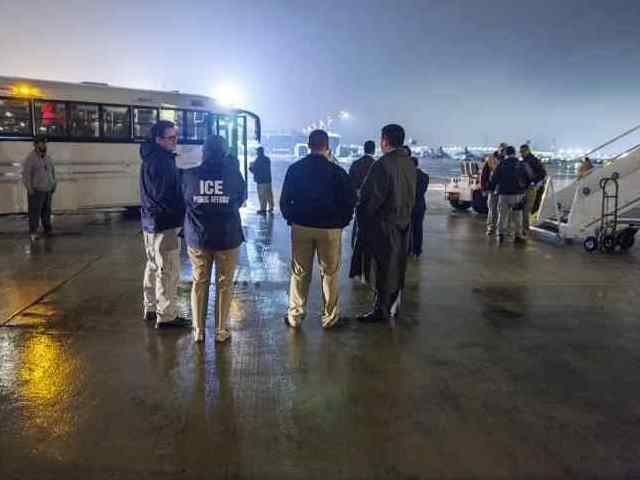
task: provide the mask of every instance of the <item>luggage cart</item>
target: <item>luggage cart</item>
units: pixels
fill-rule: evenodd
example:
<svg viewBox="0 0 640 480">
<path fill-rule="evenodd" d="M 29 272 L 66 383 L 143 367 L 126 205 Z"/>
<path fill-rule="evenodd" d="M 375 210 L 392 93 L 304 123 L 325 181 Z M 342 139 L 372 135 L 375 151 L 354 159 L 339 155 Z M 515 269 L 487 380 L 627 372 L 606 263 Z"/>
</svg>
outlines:
<svg viewBox="0 0 640 480">
<path fill-rule="evenodd" d="M 633 246 L 635 239 L 635 235 L 640 225 L 638 220 L 620 218 L 618 214 L 619 210 L 618 202 L 619 198 L 619 190 L 618 175 L 614 173 L 613 176 L 602 178 L 599 183 L 602 193 L 600 225 L 596 230 L 592 236 L 587 237 L 584 241 L 584 247 L 587 252 L 593 252 L 597 250 L 608 253 L 613 253 L 616 251 L 625 251 Z"/>
</svg>

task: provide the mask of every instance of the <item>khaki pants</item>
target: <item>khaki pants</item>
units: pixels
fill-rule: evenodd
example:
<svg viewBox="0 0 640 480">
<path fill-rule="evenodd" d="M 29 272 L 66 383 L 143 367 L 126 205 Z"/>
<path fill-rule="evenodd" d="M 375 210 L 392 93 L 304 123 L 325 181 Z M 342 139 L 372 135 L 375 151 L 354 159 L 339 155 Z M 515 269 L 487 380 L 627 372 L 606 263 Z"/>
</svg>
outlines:
<svg viewBox="0 0 640 480">
<path fill-rule="evenodd" d="M 515 195 L 504 195 L 500 194 L 498 201 L 498 220 L 497 224 L 498 234 L 502 236 L 512 235 L 516 238 L 522 237 L 522 208 L 516 209 L 524 198 L 524 195 L 517 194 Z"/>
<path fill-rule="evenodd" d="M 202 250 L 188 247 L 188 252 L 192 265 L 192 280 L 191 303 L 194 328 L 198 333 L 204 330 L 209 294 L 209 290 L 212 268 L 215 262 L 216 270 L 215 327 L 216 331 L 225 330 L 233 294 L 233 280 L 240 248 L 218 251 Z"/>
<path fill-rule="evenodd" d="M 290 323 L 294 325 L 302 322 L 306 316 L 306 308 L 310 283 L 311 282 L 314 257 L 317 252 L 322 284 L 323 311 L 322 316 L 322 326 L 326 328 L 331 327 L 339 318 L 339 275 L 341 259 L 341 245 L 342 229 L 327 229 L 315 228 L 292 225 L 291 231 L 292 259 L 288 315 Z"/>
<path fill-rule="evenodd" d="M 274 205 L 272 187 L 272 183 L 266 183 L 264 184 L 257 184 L 257 189 L 260 205 L 260 210 L 264 211 L 268 209 L 273 211 Z"/>
<path fill-rule="evenodd" d="M 523 209 L 523 235 L 527 236 L 529 230 L 530 222 L 530 215 L 536 201 L 538 191 L 538 187 L 529 187 L 526 193 L 526 201 L 525 205 Z"/>
<path fill-rule="evenodd" d="M 488 208 L 487 219 L 487 232 L 493 232 L 496 230 L 496 226 L 498 217 L 498 193 L 488 192 L 487 203 Z"/>
<path fill-rule="evenodd" d="M 177 291 L 180 269 L 180 239 L 178 235 L 178 229 L 171 229 L 165 231 L 154 233 L 143 232 L 146 257 L 147 258 L 144 276 L 143 287 L 144 306 L 145 312 L 157 312 L 157 322 L 173 321 L 178 315 L 178 295 Z"/>
</svg>

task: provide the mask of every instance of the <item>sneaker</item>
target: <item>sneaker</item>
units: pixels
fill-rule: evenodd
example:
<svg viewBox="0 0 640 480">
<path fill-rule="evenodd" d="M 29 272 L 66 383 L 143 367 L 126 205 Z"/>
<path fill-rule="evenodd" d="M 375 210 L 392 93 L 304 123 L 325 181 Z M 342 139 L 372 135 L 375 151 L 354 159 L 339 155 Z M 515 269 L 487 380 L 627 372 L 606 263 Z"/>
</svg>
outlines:
<svg viewBox="0 0 640 480">
<path fill-rule="evenodd" d="M 205 334 L 204 336 L 204 331 L 194 329 L 193 331 L 194 341 L 196 343 L 200 343 L 204 342 Z"/>
<path fill-rule="evenodd" d="M 289 327 L 295 329 L 296 329 L 300 328 L 300 324 L 299 322 L 295 323 L 290 322 L 288 315 L 285 315 L 283 319 L 285 324 Z"/>
<path fill-rule="evenodd" d="M 374 323 L 385 322 L 390 319 L 386 317 L 380 312 L 374 310 L 374 311 L 358 316 L 357 320 L 364 323 Z"/>
<path fill-rule="evenodd" d="M 174 320 L 164 322 L 156 321 L 155 329 L 176 328 L 182 328 L 191 326 L 191 321 L 185 318 L 177 316 Z"/>
<path fill-rule="evenodd" d="M 527 240 L 526 239 L 525 237 L 515 237 L 514 240 L 514 244 L 525 244 Z"/>
<path fill-rule="evenodd" d="M 322 325 L 323 329 L 327 330 L 332 329 L 337 329 L 346 326 L 349 320 L 347 317 L 340 317 L 330 323 Z"/>
<path fill-rule="evenodd" d="M 155 311 L 147 311 L 144 316 L 144 320 L 147 322 L 151 322 L 152 321 L 156 322 L 157 320 L 157 315 Z"/>
<path fill-rule="evenodd" d="M 30 234 L 30 240 L 33 242 L 37 241 L 39 239 L 39 235 L 37 234 Z"/>
<path fill-rule="evenodd" d="M 495 235 L 495 230 L 487 230 L 486 233 L 487 236 L 491 236 Z"/>
<path fill-rule="evenodd" d="M 215 337 L 215 341 L 218 343 L 223 343 L 227 341 L 231 338 L 231 333 L 229 330 L 225 329 L 220 329 L 216 331 Z"/>
</svg>

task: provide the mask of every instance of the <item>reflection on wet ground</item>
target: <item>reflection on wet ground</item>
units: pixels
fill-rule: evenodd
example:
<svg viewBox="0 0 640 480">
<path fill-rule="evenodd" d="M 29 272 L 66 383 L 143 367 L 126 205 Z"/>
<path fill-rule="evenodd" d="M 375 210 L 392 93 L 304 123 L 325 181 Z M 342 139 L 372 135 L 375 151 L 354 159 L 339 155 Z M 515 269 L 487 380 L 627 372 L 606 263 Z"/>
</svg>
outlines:
<svg viewBox="0 0 640 480">
<path fill-rule="evenodd" d="M 426 218 L 425 256 L 410 263 L 401 317 L 391 325 L 362 325 L 352 322 L 337 331 L 323 331 L 320 325 L 320 292 L 316 270 L 311 290 L 310 314 L 300 331 L 289 331 L 280 319 L 286 310 L 289 264 L 289 231 L 281 216 L 255 216 L 255 200 L 243 213 L 246 238 L 236 276 L 231 316 L 232 343 L 218 347 L 209 334 L 203 346 L 194 345 L 188 331 L 157 331 L 141 320 L 141 286 L 144 258 L 138 222 L 119 217 L 77 216 L 55 219 L 60 235 L 31 245 L 20 232 L 25 219 L 0 219 L 0 292 L 0 465 L 0 478 L 308 478 L 541 477 L 632 476 L 640 473 L 640 339 L 637 250 L 625 256 L 586 255 L 580 247 L 564 247 L 531 240 L 524 248 L 500 247 L 484 236 L 482 217 L 434 210 Z M 347 279 L 350 231 L 344 235 L 341 289 L 343 313 L 351 317 L 367 309 L 372 299 L 368 288 Z M 184 254 L 180 293 L 182 313 L 189 314 L 190 263 Z M 208 329 L 211 334 L 214 291 L 212 285 Z"/>
</svg>

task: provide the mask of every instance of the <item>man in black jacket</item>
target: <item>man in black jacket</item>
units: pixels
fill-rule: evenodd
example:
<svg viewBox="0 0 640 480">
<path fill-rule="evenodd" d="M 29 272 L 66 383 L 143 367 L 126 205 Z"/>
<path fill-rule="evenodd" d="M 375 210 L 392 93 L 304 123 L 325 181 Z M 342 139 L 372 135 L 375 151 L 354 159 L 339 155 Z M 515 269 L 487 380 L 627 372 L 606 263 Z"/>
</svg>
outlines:
<svg viewBox="0 0 640 480">
<path fill-rule="evenodd" d="M 177 140 L 177 131 L 174 124 L 168 121 L 159 121 L 152 127 L 150 141 L 140 146 L 140 153 L 142 160 L 140 175 L 141 216 L 145 249 L 147 259 L 143 285 L 145 320 L 156 322 L 156 328 L 190 325 L 185 319 L 178 317 L 177 292 L 180 269 L 180 240 L 178 233 L 184 222 L 184 205 L 180 191 L 178 173 L 175 160 L 175 152 Z"/>
<path fill-rule="evenodd" d="M 426 212 L 426 204 L 425 197 L 429 184 L 429 175 L 419 168 L 419 163 L 417 158 L 413 157 L 409 146 L 404 146 L 407 152 L 416 166 L 416 199 L 412 214 L 411 240 L 409 253 L 417 258 L 421 256 L 422 252 L 423 238 L 423 225 Z"/>
<path fill-rule="evenodd" d="M 341 261 L 341 243 L 342 231 L 351 221 L 356 200 L 356 195 L 346 172 L 339 166 L 328 159 L 329 149 L 329 136 L 324 130 L 316 130 L 310 133 L 308 144 L 311 153 L 288 168 L 285 178 L 280 199 L 280 209 L 291 228 L 292 268 L 290 284 L 288 314 L 284 320 L 290 327 L 298 328 L 306 316 L 306 307 L 313 266 L 314 257 L 317 252 L 321 275 L 323 304 L 322 323 L 323 328 L 331 328 L 339 322 L 339 273 Z"/>
<path fill-rule="evenodd" d="M 526 193 L 526 201 L 523 210 L 523 236 L 526 238 L 528 234 L 530 222 L 530 216 L 534 209 L 538 195 L 542 194 L 541 190 L 543 189 L 547 173 L 542 163 L 531 151 L 529 145 L 525 144 L 520 147 L 520 152 L 523 163 L 527 171 L 529 178 L 529 184 Z"/>
<path fill-rule="evenodd" d="M 374 155 L 375 151 L 375 141 L 369 140 L 364 143 L 364 156 L 353 162 L 349 169 L 349 175 L 352 181 L 352 185 L 356 191 L 359 191 L 371 167 L 375 161 Z"/>
<path fill-rule="evenodd" d="M 264 151 L 263 147 L 257 147 L 257 159 L 251 164 L 250 169 L 254 177 L 254 180 L 257 185 L 257 189 L 260 206 L 260 210 L 256 213 L 260 214 L 264 214 L 268 211 L 273 213 L 274 204 L 272 188 L 272 180 L 270 158 L 264 155 Z"/>
<path fill-rule="evenodd" d="M 386 125 L 382 130 L 380 145 L 384 155 L 373 164 L 362 187 L 356 213 L 359 231 L 352 259 L 351 276 L 358 275 L 361 270 L 362 252 L 373 259 L 375 278 L 376 303 L 373 311 L 359 317 L 360 321 L 369 322 L 388 321 L 398 303 L 405 277 L 409 246 L 411 218 L 416 196 L 416 168 L 407 152 L 402 148 L 405 136 L 404 129 L 398 125 Z"/>
<path fill-rule="evenodd" d="M 491 178 L 489 187 L 491 191 L 497 191 L 498 197 L 498 217 L 497 226 L 499 243 L 503 242 L 506 235 L 513 233 L 515 243 L 524 241 L 522 234 L 522 209 L 524 205 L 526 188 L 528 183 L 528 177 L 524 167 L 517 158 L 514 147 L 509 145 L 504 151 L 506 156 L 497 166 Z"/>
</svg>

